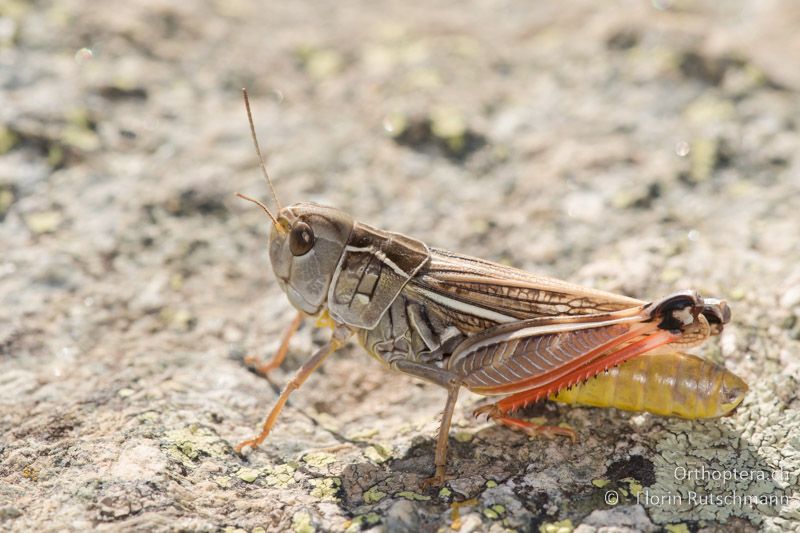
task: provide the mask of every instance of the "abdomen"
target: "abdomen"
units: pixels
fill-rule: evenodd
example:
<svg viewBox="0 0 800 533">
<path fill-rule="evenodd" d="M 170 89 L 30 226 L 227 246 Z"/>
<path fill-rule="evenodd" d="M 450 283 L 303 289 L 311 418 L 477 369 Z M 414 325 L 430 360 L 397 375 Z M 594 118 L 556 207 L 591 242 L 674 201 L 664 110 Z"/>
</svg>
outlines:
<svg viewBox="0 0 800 533">
<path fill-rule="evenodd" d="M 675 416 L 688 419 L 712 418 L 726 415 L 738 406 L 748 389 L 743 380 L 722 366 L 693 355 L 679 352 L 640 356 L 593 378 L 585 383 L 560 392 L 550 398 L 563 403 L 616 408 L 629 411 L 643 411 L 665 416 Z"/>
</svg>

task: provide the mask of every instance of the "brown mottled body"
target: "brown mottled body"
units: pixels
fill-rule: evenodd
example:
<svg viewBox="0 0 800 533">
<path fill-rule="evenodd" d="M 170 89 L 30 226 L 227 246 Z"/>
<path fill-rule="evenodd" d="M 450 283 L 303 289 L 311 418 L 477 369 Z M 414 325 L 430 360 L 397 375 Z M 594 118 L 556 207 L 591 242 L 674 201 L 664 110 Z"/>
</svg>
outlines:
<svg viewBox="0 0 800 533">
<path fill-rule="evenodd" d="M 574 385 L 620 363 L 644 354 L 696 344 L 719 330 L 730 314 L 724 302 L 704 299 L 690 291 L 675 294 L 653 304 L 531 274 L 513 268 L 428 247 L 421 241 L 359 223 L 340 211 L 303 202 L 281 210 L 271 236 L 270 254 L 277 278 L 293 304 L 306 315 L 328 314 L 332 321 L 337 346 L 353 332 L 364 348 L 387 366 L 447 388 L 448 396 L 436 453 L 436 483 L 443 481 L 449 423 L 460 387 L 482 394 L 507 396 L 500 401 L 480 410 L 502 423 L 529 431 L 572 435 L 566 430 L 536 427 L 508 416 L 508 412 Z M 313 232 L 313 245 L 306 251 L 300 242 L 291 242 L 298 227 Z M 260 436 L 239 446 L 260 444 L 276 420 L 277 411 L 272 412 Z M 335 347 L 326 345 L 311 361 L 314 369 Z M 290 388 L 296 388 L 311 371 L 305 366 Z M 277 404 L 284 405 L 288 392 Z M 286 253 L 300 249 L 303 254 Z"/>
<path fill-rule="evenodd" d="M 448 391 L 435 453 L 436 472 L 430 483 L 440 484 L 444 481 L 448 432 L 459 390 L 464 387 L 481 394 L 505 396 L 500 401 L 479 410 L 503 424 L 533 433 L 575 437 L 571 429 L 538 427 L 508 415 L 514 409 L 560 391 L 643 354 L 696 344 L 719 332 L 731 316 L 725 301 L 703 298 L 693 291 L 683 291 L 650 303 L 524 272 L 518 269 L 430 247 L 418 239 L 357 223 L 350 215 L 333 208 L 302 202 L 273 212 L 255 200 L 273 220 L 268 250 L 274 273 L 292 305 L 304 315 L 330 316 L 333 338 L 304 365 L 284 389 L 258 436 L 236 447 L 257 446 L 267 437 L 290 393 L 353 333 L 368 352 L 391 368 L 437 384 Z M 290 335 L 286 335 L 279 354 L 285 353 Z M 260 153 L 250 119 L 256 150 Z"/>
</svg>

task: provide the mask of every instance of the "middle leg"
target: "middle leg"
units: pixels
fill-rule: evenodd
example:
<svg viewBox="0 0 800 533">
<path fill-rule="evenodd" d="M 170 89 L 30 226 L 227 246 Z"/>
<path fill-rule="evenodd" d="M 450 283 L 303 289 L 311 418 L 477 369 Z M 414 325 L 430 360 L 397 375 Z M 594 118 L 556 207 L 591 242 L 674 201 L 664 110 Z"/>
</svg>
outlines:
<svg viewBox="0 0 800 533">
<path fill-rule="evenodd" d="M 451 422 L 460 388 L 460 384 L 452 384 L 448 390 L 448 396 L 442 416 L 435 452 L 435 473 L 433 477 L 423 480 L 421 484 L 422 488 L 443 486 L 446 476 L 447 450 L 448 449 L 449 433 Z"/>
<path fill-rule="evenodd" d="M 435 487 L 443 485 L 446 478 L 446 469 L 449 432 L 459 391 L 462 385 L 461 381 L 454 374 L 431 365 L 401 359 L 392 362 L 390 366 L 395 369 L 447 388 L 448 394 L 444 409 L 442 414 L 435 453 L 435 472 L 433 477 L 421 481 L 421 488 Z"/>
</svg>

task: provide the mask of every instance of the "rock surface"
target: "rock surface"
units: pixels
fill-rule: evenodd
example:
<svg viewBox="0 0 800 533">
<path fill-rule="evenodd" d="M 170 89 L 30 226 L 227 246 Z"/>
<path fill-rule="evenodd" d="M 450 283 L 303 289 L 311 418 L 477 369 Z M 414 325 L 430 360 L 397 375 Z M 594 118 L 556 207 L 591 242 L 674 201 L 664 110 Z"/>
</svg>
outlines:
<svg viewBox="0 0 800 533">
<path fill-rule="evenodd" d="M 506 0 L 451 3 L 346 0 L 332 3 L 185 1 L 92 2 L 85 0 L 31 3 L 0 0 L 0 528 L 13 531 L 98 530 L 297 531 L 629 531 L 800 530 L 800 306 L 800 184 L 798 8 L 792 1 L 515 2 Z M 265 446 L 240 458 L 231 447 L 254 433 L 283 383 L 329 333 L 306 324 L 292 342 L 288 361 L 266 381 L 246 370 L 243 355 L 270 356 L 294 313 L 274 281 L 266 253 L 267 222 L 260 211 L 232 196 L 236 190 L 265 199 L 238 90 L 249 87 L 257 126 L 282 202 L 310 200 L 346 209 L 367 223 L 415 236 L 435 245 L 645 299 L 690 287 L 731 301 L 734 319 L 721 337 L 698 350 L 747 379 L 752 390 L 734 417 L 697 423 L 588 408 L 539 405 L 524 414 L 575 427 L 580 442 L 536 441 L 470 416 L 482 399 L 465 394 L 458 405 L 451 440 L 451 479 L 442 491 L 421 491 L 418 482 L 430 474 L 443 391 L 383 369 L 354 345 L 333 356 L 293 398 Z"/>
</svg>

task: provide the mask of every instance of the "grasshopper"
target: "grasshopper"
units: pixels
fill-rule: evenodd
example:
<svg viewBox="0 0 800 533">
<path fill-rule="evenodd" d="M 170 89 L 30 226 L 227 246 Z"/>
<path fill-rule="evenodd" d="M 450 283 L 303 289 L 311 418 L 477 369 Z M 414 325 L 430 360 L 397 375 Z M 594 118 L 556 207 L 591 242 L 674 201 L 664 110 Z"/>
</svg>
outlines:
<svg viewBox="0 0 800 533">
<path fill-rule="evenodd" d="M 280 365 L 287 352 L 289 340 L 305 316 L 320 316 L 332 326 L 332 338 L 305 363 L 283 389 L 258 436 L 238 444 L 236 451 L 259 446 L 269 434 L 290 395 L 333 353 L 354 335 L 366 351 L 388 367 L 443 387 L 447 394 L 435 451 L 435 473 L 424 485 L 440 485 L 445 482 L 448 433 L 459 392 L 462 387 L 479 394 L 503 396 L 499 401 L 476 410 L 498 423 L 534 435 L 575 437 L 574 431 L 564 427 L 542 426 L 511 416 L 513 411 L 549 396 L 561 401 L 657 411 L 663 397 L 683 409 L 667 408 L 669 414 L 694 418 L 723 415 L 738 405 L 747 389 L 743 381 L 723 368 L 678 352 L 720 332 L 732 315 L 724 300 L 702 297 L 694 291 L 677 292 L 659 300 L 648 302 L 532 274 L 504 265 L 428 246 L 418 239 L 365 225 L 341 210 L 307 202 L 281 207 L 261 155 L 246 91 L 242 91 L 254 146 L 278 211 L 274 213 L 263 203 L 243 195 L 239 196 L 260 206 L 270 219 L 269 256 L 277 281 L 298 313 L 283 338 L 275 358 L 257 369 L 262 374 Z M 600 393 L 569 396 L 568 389 L 623 364 L 599 386 Z M 624 390 L 647 392 L 645 388 L 656 391 L 651 400 L 625 400 Z M 640 362 L 636 370 L 625 370 L 624 362 L 634 359 Z M 618 384 L 623 395 L 604 394 Z M 694 364 L 682 364 L 687 356 Z M 645 382 L 638 390 L 632 385 Z"/>
</svg>

